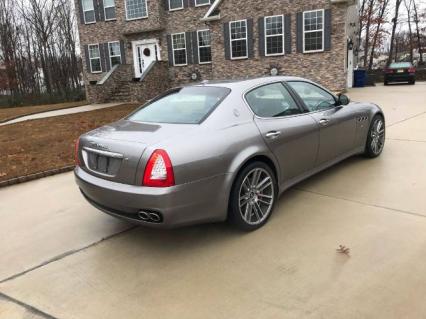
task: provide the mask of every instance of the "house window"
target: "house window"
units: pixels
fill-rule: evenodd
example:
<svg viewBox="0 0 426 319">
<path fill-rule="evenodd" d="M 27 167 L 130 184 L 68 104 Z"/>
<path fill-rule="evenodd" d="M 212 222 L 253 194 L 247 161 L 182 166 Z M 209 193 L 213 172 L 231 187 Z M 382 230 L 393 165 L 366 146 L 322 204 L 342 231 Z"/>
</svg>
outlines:
<svg viewBox="0 0 426 319">
<path fill-rule="evenodd" d="M 183 0 L 168 0 L 169 2 L 169 10 L 171 11 L 176 10 L 183 9 Z"/>
<path fill-rule="evenodd" d="M 82 7 L 84 18 L 84 23 L 86 24 L 95 23 L 96 21 L 95 15 L 94 4 L 93 0 L 82 0 Z"/>
<path fill-rule="evenodd" d="M 121 53 L 120 42 L 116 41 L 118 42 L 111 42 L 108 44 L 109 50 L 109 54 L 111 67 L 116 66 L 114 65 L 120 64 L 122 63 L 121 58 Z"/>
<path fill-rule="evenodd" d="M 265 38 L 266 56 L 280 55 L 284 53 L 284 26 L 283 15 L 278 15 L 280 16 L 275 16 L 265 17 Z"/>
<path fill-rule="evenodd" d="M 199 30 L 201 31 L 197 31 L 198 39 L 198 44 L 199 62 L 200 64 L 209 63 L 212 61 L 211 46 L 211 37 L 210 30 Z"/>
<path fill-rule="evenodd" d="M 126 19 L 129 20 L 144 18 L 148 16 L 146 0 L 125 0 L 126 8 Z"/>
<path fill-rule="evenodd" d="M 199 6 L 208 5 L 211 3 L 210 0 L 195 0 L 195 6 Z"/>
<path fill-rule="evenodd" d="M 89 54 L 91 73 L 97 73 L 102 72 L 101 61 L 100 55 L 99 44 L 92 44 L 94 45 L 89 45 L 88 48 Z"/>
<path fill-rule="evenodd" d="M 182 66 L 187 64 L 186 43 L 186 38 L 185 33 L 180 33 L 176 34 L 172 34 L 172 44 L 174 65 L 177 66 Z"/>
<path fill-rule="evenodd" d="M 314 11 L 308 11 L 303 13 L 303 30 L 304 34 L 303 39 L 303 44 L 304 52 L 318 52 L 324 50 L 324 10 L 316 10 Z"/>
<path fill-rule="evenodd" d="M 104 6 L 105 20 L 114 20 L 116 19 L 115 4 L 115 0 L 103 0 L 104 2 Z"/>
<path fill-rule="evenodd" d="M 237 21 L 230 22 L 230 30 L 231 52 L 231 59 L 239 59 L 248 57 L 247 44 L 247 20 L 243 20 Z"/>
</svg>

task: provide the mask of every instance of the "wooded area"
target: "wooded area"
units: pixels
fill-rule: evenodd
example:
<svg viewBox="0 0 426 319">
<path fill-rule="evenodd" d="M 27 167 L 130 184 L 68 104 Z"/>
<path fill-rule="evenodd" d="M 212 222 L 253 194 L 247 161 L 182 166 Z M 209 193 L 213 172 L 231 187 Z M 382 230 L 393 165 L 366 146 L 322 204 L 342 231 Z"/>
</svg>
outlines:
<svg viewBox="0 0 426 319">
<path fill-rule="evenodd" d="M 80 58 L 77 53 L 78 49 L 77 23 L 71 0 L 0 0 L 0 105 L 12 105 L 52 103 L 75 100 L 84 99 L 84 93 L 82 85 L 81 64 Z"/>
<path fill-rule="evenodd" d="M 369 70 L 379 67 L 384 67 L 385 65 L 395 61 L 405 61 L 410 62 L 420 67 L 425 66 L 424 55 L 426 52 L 426 9 L 421 6 L 423 0 L 361 0 L 360 4 L 359 19 L 359 28 L 358 41 L 359 45 L 358 50 L 359 64 Z"/>
</svg>

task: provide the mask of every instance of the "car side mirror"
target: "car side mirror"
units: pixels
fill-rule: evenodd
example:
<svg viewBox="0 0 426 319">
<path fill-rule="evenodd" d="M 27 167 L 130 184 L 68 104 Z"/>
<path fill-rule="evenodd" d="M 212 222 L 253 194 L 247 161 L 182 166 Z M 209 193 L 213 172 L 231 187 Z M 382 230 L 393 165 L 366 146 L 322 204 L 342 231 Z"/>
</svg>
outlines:
<svg viewBox="0 0 426 319">
<path fill-rule="evenodd" d="M 348 98 L 349 97 L 343 94 L 339 94 L 338 97 L 337 106 L 341 106 L 348 105 L 350 103 L 350 99 Z"/>
</svg>

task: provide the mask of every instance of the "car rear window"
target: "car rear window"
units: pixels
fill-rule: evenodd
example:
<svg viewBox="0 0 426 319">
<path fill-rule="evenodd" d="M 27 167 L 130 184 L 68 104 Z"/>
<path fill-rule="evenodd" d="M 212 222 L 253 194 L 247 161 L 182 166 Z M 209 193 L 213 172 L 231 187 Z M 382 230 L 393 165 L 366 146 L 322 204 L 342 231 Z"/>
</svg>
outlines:
<svg viewBox="0 0 426 319">
<path fill-rule="evenodd" d="M 399 62 L 395 63 L 391 63 L 390 66 L 392 68 L 407 68 L 411 67 L 411 63 L 407 62 Z"/>
<path fill-rule="evenodd" d="M 169 91 L 145 105 L 130 115 L 127 119 L 134 121 L 162 123 L 185 124 L 200 124 L 230 92 L 230 89 L 221 87 L 208 87 L 194 86 L 174 89 Z"/>
</svg>

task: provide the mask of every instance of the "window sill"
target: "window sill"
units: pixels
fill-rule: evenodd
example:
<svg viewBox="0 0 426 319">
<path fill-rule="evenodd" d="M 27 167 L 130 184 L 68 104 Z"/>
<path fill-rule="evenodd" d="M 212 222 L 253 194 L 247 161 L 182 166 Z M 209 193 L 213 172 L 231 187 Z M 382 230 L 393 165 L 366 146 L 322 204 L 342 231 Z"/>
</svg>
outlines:
<svg viewBox="0 0 426 319">
<path fill-rule="evenodd" d="M 212 4 L 208 3 L 207 4 L 195 5 L 195 7 L 200 7 L 209 6 Z"/>
<path fill-rule="evenodd" d="M 96 24 L 96 21 L 92 22 L 86 22 L 83 24 L 88 25 Z"/>
<path fill-rule="evenodd" d="M 184 7 L 182 7 L 180 8 L 170 9 L 167 11 L 171 12 L 180 11 L 184 9 Z"/>
<path fill-rule="evenodd" d="M 175 64 L 172 66 L 177 67 L 184 67 L 189 65 L 187 64 Z"/>
<path fill-rule="evenodd" d="M 200 62 L 197 64 L 201 65 L 212 64 L 212 61 L 208 62 Z"/>
<path fill-rule="evenodd" d="M 147 16 L 143 16 L 145 17 L 131 18 L 132 19 L 126 18 L 126 21 L 130 21 L 128 22 L 132 21 L 146 19 L 149 17 Z"/>
<path fill-rule="evenodd" d="M 103 21 L 107 22 L 110 22 L 117 21 L 117 18 L 113 18 L 115 19 L 106 19 Z"/>
<path fill-rule="evenodd" d="M 232 57 L 231 56 L 230 60 L 241 60 L 248 59 L 248 56 L 244 56 L 246 57 L 234 57 L 236 58 Z"/>
<path fill-rule="evenodd" d="M 320 53 L 326 51 L 323 49 L 319 50 L 315 50 L 305 51 L 304 49 L 303 53 L 305 54 L 316 53 Z"/>
<path fill-rule="evenodd" d="M 265 57 L 269 57 L 284 56 L 285 55 L 284 51 L 283 53 L 269 54 L 265 54 Z"/>
</svg>

